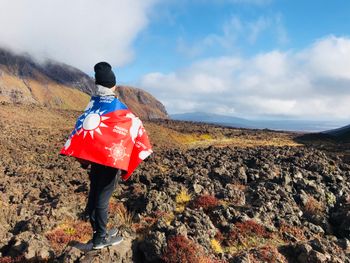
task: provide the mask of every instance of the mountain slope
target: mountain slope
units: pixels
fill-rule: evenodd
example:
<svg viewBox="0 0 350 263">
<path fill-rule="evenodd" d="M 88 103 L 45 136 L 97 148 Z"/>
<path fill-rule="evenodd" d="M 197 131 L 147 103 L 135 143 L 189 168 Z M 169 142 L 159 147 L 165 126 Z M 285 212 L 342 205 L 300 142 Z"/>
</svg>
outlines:
<svg viewBox="0 0 350 263">
<path fill-rule="evenodd" d="M 118 86 L 116 90 L 116 96 L 128 106 L 130 110 L 142 119 L 167 119 L 168 115 L 164 105 L 155 98 L 150 94 L 140 89 L 126 86 Z"/>
<path fill-rule="evenodd" d="M 336 129 L 323 132 L 323 133 L 331 136 L 337 138 L 335 139 L 341 140 L 346 142 L 350 142 L 350 125 L 349 125 Z"/>
<path fill-rule="evenodd" d="M 91 89 L 93 87 L 89 84 L 90 78 L 82 72 L 67 65 L 50 62 L 42 65 L 34 61 L 31 57 L 24 55 L 16 55 L 4 49 L 0 49 L 0 101 L 11 103 L 30 104 L 36 104 L 56 108 L 82 110 L 89 101 L 89 95 L 83 92 Z M 80 89 L 78 87 L 85 87 Z"/>
<path fill-rule="evenodd" d="M 83 72 L 71 66 L 61 63 L 53 61 L 49 61 L 43 64 L 37 62 L 27 55 L 17 55 L 0 48 L 0 102 L 20 104 L 34 104 L 53 108 L 79 110 L 83 110 L 86 106 L 95 87 L 94 80 L 89 76 Z M 168 118 L 165 108 L 158 100 L 148 93 L 142 90 L 134 88 L 121 86 L 116 93 L 121 99 L 136 115 L 143 119 Z"/>
</svg>

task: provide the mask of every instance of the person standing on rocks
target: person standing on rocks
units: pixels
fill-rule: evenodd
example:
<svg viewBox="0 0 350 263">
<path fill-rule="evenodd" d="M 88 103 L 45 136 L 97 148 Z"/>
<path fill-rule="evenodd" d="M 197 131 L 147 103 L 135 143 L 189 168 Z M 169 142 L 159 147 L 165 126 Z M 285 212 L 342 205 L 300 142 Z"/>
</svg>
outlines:
<svg viewBox="0 0 350 263">
<path fill-rule="evenodd" d="M 87 210 L 89 218 L 93 231 L 93 237 L 92 239 L 93 249 L 101 249 L 108 246 L 119 244 L 123 239 L 120 237 L 116 236 L 117 232 L 116 230 L 111 230 L 107 232 L 108 213 L 109 201 L 120 177 L 123 172 L 123 170 L 95 163 L 91 163 L 81 159 L 78 160 L 86 170 L 90 164 L 91 166 L 89 175 L 90 179 L 90 189 L 88 197 Z M 94 65 L 96 89 L 94 96 L 103 97 L 108 100 L 108 97 L 114 97 L 115 96 L 114 92 L 116 88 L 116 79 L 111 67 L 107 62 L 101 62 Z"/>
<path fill-rule="evenodd" d="M 91 164 L 90 177 L 90 189 L 87 206 L 87 210 L 93 230 L 93 237 L 92 241 L 94 250 L 120 243 L 122 238 L 116 236 L 116 231 L 110 231 L 107 233 L 106 227 L 108 219 L 108 212 L 109 202 L 116 185 L 120 177 L 125 181 L 129 179 L 131 175 L 141 162 L 151 155 L 153 151 L 146 131 L 140 119 L 124 104 L 114 94 L 116 87 L 116 79 L 111 66 L 106 62 L 101 62 L 94 65 L 96 89 L 90 101 L 83 114 L 79 116 L 72 132 L 60 152 L 60 154 L 77 158 L 83 165 L 86 169 Z"/>
</svg>

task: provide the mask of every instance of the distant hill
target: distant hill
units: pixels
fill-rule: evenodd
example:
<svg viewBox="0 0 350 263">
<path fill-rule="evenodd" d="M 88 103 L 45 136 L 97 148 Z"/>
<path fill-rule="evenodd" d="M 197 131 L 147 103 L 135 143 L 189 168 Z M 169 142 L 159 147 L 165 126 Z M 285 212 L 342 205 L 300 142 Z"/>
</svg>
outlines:
<svg viewBox="0 0 350 263">
<path fill-rule="evenodd" d="M 332 129 L 340 125 L 337 123 L 319 121 L 301 120 L 252 120 L 216 114 L 199 112 L 192 112 L 194 113 L 174 114 L 169 116 L 174 120 L 191 121 L 210 123 L 240 128 L 267 129 L 278 130 L 293 131 L 314 132 L 318 132 L 326 130 Z"/>
<path fill-rule="evenodd" d="M 191 121 L 218 124 L 243 128 L 250 128 L 252 125 L 252 123 L 246 119 L 228 116 L 210 113 L 198 112 L 192 112 L 194 113 L 174 114 L 170 115 L 170 117 L 174 120 Z"/>
<path fill-rule="evenodd" d="M 164 105 L 153 96 L 147 92 L 143 90 L 137 88 L 124 86 L 118 86 L 115 93 L 119 99 L 123 102 L 138 116 L 143 119 L 168 119 L 168 114 Z"/>
<path fill-rule="evenodd" d="M 350 142 L 350 125 L 348 125 L 340 128 L 327 131 L 326 131 L 322 133 L 330 136 L 338 140 L 344 141 L 346 142 Z"/>
<path fill-rule="evenodd" d="M 4 49 L 0 49 L 0 102 L 19 104 L 33 104 L 55 108 L 63 109 L 82 110 L 85 108 L 95 87 L 94 80 L 88 75 L 76 68 L 59 62 L 49 61 L 43 64 L 37 62 L 28 55 L 18 55 Z M 130 87 L 125 87 L 121 86 L 116 93 L 120 98 L 135 114 L 143 119 L 149 119 L 158 118 L 163 119 L 168 117 L 165 107 L 155 98 L 150 94 L 142 90 Z"/>
</svg>

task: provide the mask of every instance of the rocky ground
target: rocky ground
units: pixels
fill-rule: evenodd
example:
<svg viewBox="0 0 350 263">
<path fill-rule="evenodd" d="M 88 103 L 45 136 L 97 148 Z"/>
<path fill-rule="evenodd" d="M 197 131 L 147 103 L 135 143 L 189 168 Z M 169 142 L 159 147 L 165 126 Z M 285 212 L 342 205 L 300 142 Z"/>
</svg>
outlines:
<svg viewBox="0 0 350 263">
<path fill-rule="evenodd" d="M 91 230 L 84 213 L 89 184 L 87 173 L 73 159 L 59 156 L 58 152 L 70 131 L 78 112 L 58 111 L 47 112 L 45 108 L 1 105 L 0 110 L 0 262 L 199 262 L 350 262 L 350 162 L 345 152 L 347 147 L 329 143 L 324 148 L 321 142 L 309 144 L 297 138 L 297 134 L 224 128 L 200 124 L 166 121 L 146 123 L 156 152 L 140 166 L 130 181 L 120 183 L 113 196 L 110 208 L 110 227 L 117 227 L 126 240 L 122 245 L 96 252 L 87 250 L 86 242 L 91 238 Z"/>
</svg>

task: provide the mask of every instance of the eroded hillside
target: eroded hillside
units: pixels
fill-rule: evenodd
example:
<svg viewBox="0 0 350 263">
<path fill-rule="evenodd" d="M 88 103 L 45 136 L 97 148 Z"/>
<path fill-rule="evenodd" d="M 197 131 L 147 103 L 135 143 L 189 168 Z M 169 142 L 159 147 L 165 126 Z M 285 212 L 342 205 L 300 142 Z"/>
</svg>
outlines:
<svg viewBox="0 0 350 263">
<path fill-rule="evenodd" d="M 49 108 L 75 110 L 81 110 L 85 108 L 90 98 L 90 95 L 94 94 L 95 88 L 94 80 L 89 76 L 78 69 L 68 65 L 54 61 L 48 61 L 45 63 L 39 63 L 29 56 L 14 54 L 7 50 L 0 48 L 0 102 L 16 104 L 44 106 Z M 116 94 L 136 115 L 143 119 L 167 119 L 168 115 L 164 106 L 155 97 L 143 90 L 131 87 L 118 86 Z"/>
</svg>

